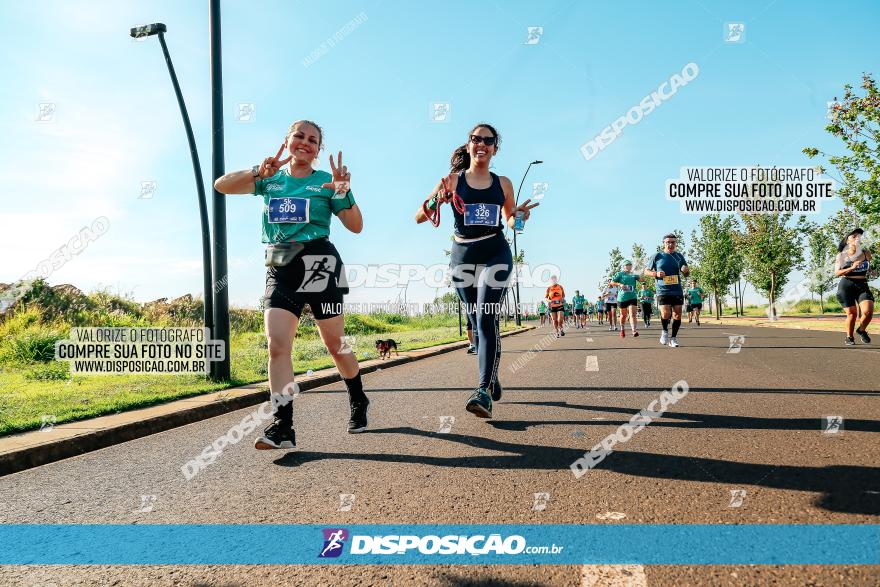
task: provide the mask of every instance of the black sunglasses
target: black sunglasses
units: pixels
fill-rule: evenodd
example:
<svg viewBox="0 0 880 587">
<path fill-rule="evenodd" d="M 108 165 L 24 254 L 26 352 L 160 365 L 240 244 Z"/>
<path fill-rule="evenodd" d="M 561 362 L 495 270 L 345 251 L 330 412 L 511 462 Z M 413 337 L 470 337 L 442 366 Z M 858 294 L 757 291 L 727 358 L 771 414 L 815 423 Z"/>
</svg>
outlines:
<svg viewBox="0 0 880 587">
<path fill-rule="evenodd" d="M 487 146 L 492 146 L 496 144 L 496 137 L 493 136 L 487 137 L 476 135 L 470 135 L 470 141 L 475 144 L 479 145 L 480 144 L 484 144 Z"/>
</svg>

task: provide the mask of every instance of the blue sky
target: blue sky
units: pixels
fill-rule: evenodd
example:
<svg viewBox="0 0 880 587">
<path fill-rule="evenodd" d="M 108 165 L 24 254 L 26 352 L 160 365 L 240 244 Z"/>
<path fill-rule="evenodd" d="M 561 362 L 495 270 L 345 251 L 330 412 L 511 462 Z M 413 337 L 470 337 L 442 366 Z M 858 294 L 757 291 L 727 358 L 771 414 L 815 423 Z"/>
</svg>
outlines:
<svg viewBox="0 0 880 587">
<path fill-rule="evenodd" d="M 414 224 L 412 216 L 476 121 L 492 122 L 504 139 L 494 169 L 518 185 L 529 161 L 540 158 L 545 164 L 532 168 L 522 194 L 530 195 L 532 182 L 548 182 L 550 188 L 519 241 L 530 264 L 555 263 L 568 290 L 594 291 L 614 245 L 628 253 L 634 241 L 652 249 L 666 231 L 679 227 L 687 236 L 698 221 L 664 198 L 664 184 L 684 166 L 760 165 L 809 165 L 800 148 L 810 145 L 838 151 L 840 146 L 824 131 L 826 103 L 866 72 L 880 73 L 876 38 L 880 9 L 876 2 L 849 2 L 830 9 L 827 3 L 764 0 L 732 3 L 693 1 L 627 5 L 591 2 L 450 2 L 434 6 L 382 0 L 341 2 L 223 2 L 226 169 L 244 169 L 275 152 L 289 124 L 300 117 L 316 120 L 324 126 L 326 154 L 342 149 L 366 223 L 362 235 L 352 235 L 335 222 L 332 237 L 347 264 L 444 263 L 450 231 L 448 209 L 440 229 Z M 5 4 L 0 30 L 0 49 L 8 81 L 0 98 L 0 120 L 4 133 L 0 171 L 7 189 L 0 212 L 0 281 L 13 282 L 99 216 L 107 216 L 111 228 L 49 277 L 50 283 L 71 283 L 85 290 L 108 286 L 143 300 L 201 292 L 201 250 L 195 189 L 185 136 L 157 39 L 132 41 L 127 30 L 137 24 L 161 21 L 197 136 L 206 184 L 210 184 L 210 93 L 207 2 L 21 2 Z M 259 201 L 251 196 L 228 197 L 229 287 L 233 304 L 256 307 L 264 287 Z M 699 64 L 699 76 L 588 162 L 579 147 L 691 61 Z M 347 23 L 361 16 L 359 24 L 310 65 L 303 61 Z M 397 300 L 399 289 L 358 288 L 349 301 Z M 723 42 L 726 22 L 745 23 L 744 43 Z M 431 121 L 433 102 L 450 103 L 450 122 Z M 413 283 L 408 300 L 429 300 L 436 291 Z M 236 121 L 239 103 L 255 104 L 254 121 Z M 39 103 L 55 104 L 52 121 L 36 121 Z M 538 44 L 525 44 L 529 26 L 544 27 Z M 153 198 L 139 198 L 143 181 L 157 182 Z M 522 300 L 539 299 L 542 289 L 526 289 Z M 840 206 L 826 203 L 819 221 Z"/>
</svg>

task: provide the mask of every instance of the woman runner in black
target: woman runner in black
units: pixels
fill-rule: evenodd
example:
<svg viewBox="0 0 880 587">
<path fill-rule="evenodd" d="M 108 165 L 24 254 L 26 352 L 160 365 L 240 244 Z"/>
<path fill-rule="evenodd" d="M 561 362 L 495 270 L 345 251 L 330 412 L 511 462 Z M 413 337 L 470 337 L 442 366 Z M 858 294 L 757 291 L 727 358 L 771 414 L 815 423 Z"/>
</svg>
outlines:
<svg viewBox="0 0 880 587">
<path fill-rule="evenodd" d="M 284 142 L 275 157 L 268 157 L 251 169 L 228 173 L 215 181 L 214 188 L 225 194 L 253 194 L 261 197 L 264 203 L 262 216 L 263 242 L 267 244 L 264 324 L 268 345 L 270 394 L 275 420 L 254 443 L 257 449 L 292 449 L 296 447 L 293 419 L 294 376 L 291 355 L 293 342 L 304 306 L 309 304 L 323 341 L 348 389 L 351 413 L 348 430 L 351 434 L 366 430 L 368 401 L 363 391 L 357 358 L 344 339 L 343 296 L 348 290 L 344 283 L 342 261 L 336 248 L 329 240 L 331 218 L 334 214 L 349 231 L 360 233 L 363 225 L 362 215 L 349 189 L 350 175 L 339 151 L 336 163 L 330 155 L 331 174 L 313 168 L 322 146 L 322 129 L 314 122 L 302 120 L 291 125 Z M 282 160 L 281 156 L 286 148 L 291 155 Z"/>
<path fill-rule="evenodd" d="M 861 238 L 864 232 L 861 228 L 857 228 L 843 238 L 838 248 L 839 252 L 835 260 L 835 274 L 841 277 L 838 288 L 837 297 L 846 312 L 846 334 L 845 345 L 850 346 L 854 345 L 854 329 L 863 343 L 868 344 L 872 341 L 867 333 L 867 328 L 872 319 L 874 303 L 874 297 L 868 285 L 868 275 L 872 258 L 871 252 L 861 248 Z M 858 328 L 854 328 L 860 309 L 862 317 Z"/>
<path fill-rule="evenodd" d="M 430 196 L 416 213 L 416 223 L 422 223 L 438 214 L 442 203 L 451 202 L 455 225 L 450 264 L 453 283 L 475 329 L 480 383 L 466 404 L 466 409 L 479 417 L 490 418 L 492 414 L 492 402 L 500 400 L 502 391 L 498 379 L 498 369 L 501 355 L 499 321 L 501 304 L 512 269 L 512 257 L 509 245 L 503 235 L 503 221 L 512 230 L 518 212 L 527 221 L 531 209 L 539 205 L 528 200 L 516 207 L 513 186 L 509 179 L 490 172 L 489 167 L 492 158 L 498 151 L 500 136 L 490 124 L 480 123 L 471 130 L 467 143 L 455 150 L 450 161 L 451 173 L 435 186 Z"/>
</svg>

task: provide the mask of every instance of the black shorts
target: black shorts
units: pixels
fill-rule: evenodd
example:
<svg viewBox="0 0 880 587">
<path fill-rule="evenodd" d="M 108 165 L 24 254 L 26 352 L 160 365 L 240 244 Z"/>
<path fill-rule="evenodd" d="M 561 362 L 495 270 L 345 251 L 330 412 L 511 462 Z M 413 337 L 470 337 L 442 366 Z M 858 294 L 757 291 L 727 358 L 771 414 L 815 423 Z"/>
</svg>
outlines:
<svg viewBox="0 0 880 587">
<path fill-rule="evenodd" d="M 267 267 L 265 293 L 262 301 L 264 309 L 277 308 L 288 310 L 299 318 L 306 304 L 309 305 L 316 320 L 322 320 L 343 314 L 343 296 L 349 292 L 345 282 L 342 259 L 334 246 L 326 237 L 305 243 L 305 247 L 296 258 L 287 265 L 279 267 Z"/>
<path fill-rule="evenodd" d="M 605 312 L 610 312 L 616 309 L 617 307 L 617 303 L 607 303 L 606 301 L 605 308 Z"/>
<path fill-rule="evenodd" d="M 699 304 L 690 304 L 689 307 L 690 308 L 689 311 L 691 311 L 699 309 L 701 310 L 703 308 L 703 304 L 701 303 L 697 303 Z"/>
<path fill-rule="evenodd" d="M 564 306 L 561 305 L 557 307 L 555 307 L 551 305 L 549 310 L 550 312 L 551 313 L 564 312 Z"/>
<path fill-rule="evenodd" d="M 652 314 L 652 303 L 650 302 L 641 302 L 641 306 L 643 314 L 648 315 Z"/>
<path fill-rule="evenodd" d="M 546 313 L 544 312 L 539 312 L 538 314 L 543 317 L 543 315 L 544 317 Z"/>
<path fill-rule="evenodd" d="M 875 301 L 868 285 L 867 280 L 855 280 L 844 277 L 841 278 L 838 286 L 837 297 L 843 307 L 845 308 L 857 306 L 861 301 Z"/>
<path fill-rule="evenodd" d="M 637 300 L 635 299 L 631 299 L 633 300 L 628 300 L 620 302 L 619 301 L 619 305 L 620 309 L 624 309 L 637 304 Z"/>
<path fill-rule="evenodd" d="M 574 312 L 576 315 L 580 315 L 584 314 L 584 310 L 582 309 L 575 309 Z"/>
<path fill-rule="evenodd" d="M 684 295 L 658 295 L 657 300 L 658 306 L 680 306 L 684 304 Z"/>
</svg>

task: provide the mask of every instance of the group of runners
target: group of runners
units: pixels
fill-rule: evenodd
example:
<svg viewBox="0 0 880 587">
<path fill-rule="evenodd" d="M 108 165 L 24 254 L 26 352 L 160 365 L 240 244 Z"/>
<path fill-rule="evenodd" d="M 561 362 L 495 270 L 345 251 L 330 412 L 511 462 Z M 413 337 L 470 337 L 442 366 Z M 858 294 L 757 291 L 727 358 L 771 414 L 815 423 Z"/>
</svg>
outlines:
<svg viewBox="0 0 880 587">
<path fill-rule="evenodd" d="M 265 261 L 264 326 L 267 339 L 270 394 L 274 419 L 255 443 L 257 449 L 294 449 L 296 444 L 293 420 L 294 376 L 291 351 L 304 306 L 309 305 L 321 337 L 347 389 L 350 408 L 349 433 L 366 431 L 370 402 L 363 388 L 358 360 L 345 338 L 342 301 L 347 293 L 341 256 L 329 238 L 331 219 L 334 214 L 349 231 L 360 234 L 364 220 L 350 188 L 351 175 L 340 153 L 329 158 L 331 173 L 313 168 L 323 146 L 323 129 L 314 122 L 300 119 L 291 125 L 278 152 L 249 169 L 227 173 L 215 181 L 215 190 L 225 194 L 250 194 L 262 197 L 262 240 L 266 247 Z M 493 126 L 482 122 L 471 129 L 464 144 L 454 150 L 449 163 L 450 172 L 438 181 L 416 211 L 415 222 L 439 225 L 442 206 L 449 203 L 454 225 L 450 265 L 453 283 L 467 315 L 471 343 L 468 352 L 477 356 L 478 372 L 475 390 L 465 403 L 465 410 L 486 419 L 503 395 L 498 375 L 501 353 L 499 319 L 514 260 L 503 230 L 521 228 L 538 203 L 517 203 L 511 181 L 490 171 L 492 159 L 500 149 L 501 137 Z M 632 272 L 632 263 L 626 260 L 593 303 L 577 290 L 569 305 L 562 286 L 554 275 L 538 310 L 542 326 L 546 315 L 557 336 L 564 336 L 567 324 L 579 330 L 594 320 L 625 337 L 628 322 L 632 336 L 639 336 L 636 323 L 639 304 L 645 326 L 651 326 L 655 298 L 661 321 L 660 344 L 676 348 L 686 296 L 689 320 L 699 324 L 704 292 L 692 279 L 689 290 L 682 289 L 690 273 L 685 257 L 678 251 L 675 233 L 665 235 L 662 250 L 654 255 L 642 273 Z M 872 255 L 861 248 L 862 229 L 856 229 L 842 240 L 835 270 L 841 278 L 838 295 L 847 313 L 847 344 L 853 344 L 854 332 L 865 343 L 871 342 L 866 330 L 873 312 L 873 298 L 866 282 Z"/>
<path fill-rule="evenodd" d="M 573 318 L 570 322 L 566 310 L 565 293 L 556 276 L 551 277 L 551 286 L 547 289 L 545 299 L 539 303 L 538 310 L 541 326 L 545 325 L 545 316 L 549 314 L 550 323 L 557 336 L 565 336 L 564 327 L 572 322 L 577 329 L 583 328 L 595 318 L 599 325 L 607 323 L 609 331 L 619 331 L 620 337 L 625 338 L 628 326 L 632 337 L 639 337 L 637 322 L 639 313 L 645 326 L 650 327 L 652 318 L 655 299 L 661 316 L 661 327 L 660 344 L 675 348 L 679 346 L 678 333 L 682 319 L 682 306 L 686 307 L 689 321 L 700 325 L 700 314 L 706 294 L 693 277 L 689 281 L 690 289 L 684 290 L 684 284 L 690 272 L 683 254 L 677 251 L 677 238 L 675 234 L 666 234 L 663 239 L 663 249 L 654 255 L 644 272 L 634 272 L 632 260 L 624 260 L 621 269 L 611 276 L 593 305 L 578 290 L 572 298 Z M 650 276 L 656 292 L 646 278 Z"/>
</svg>

